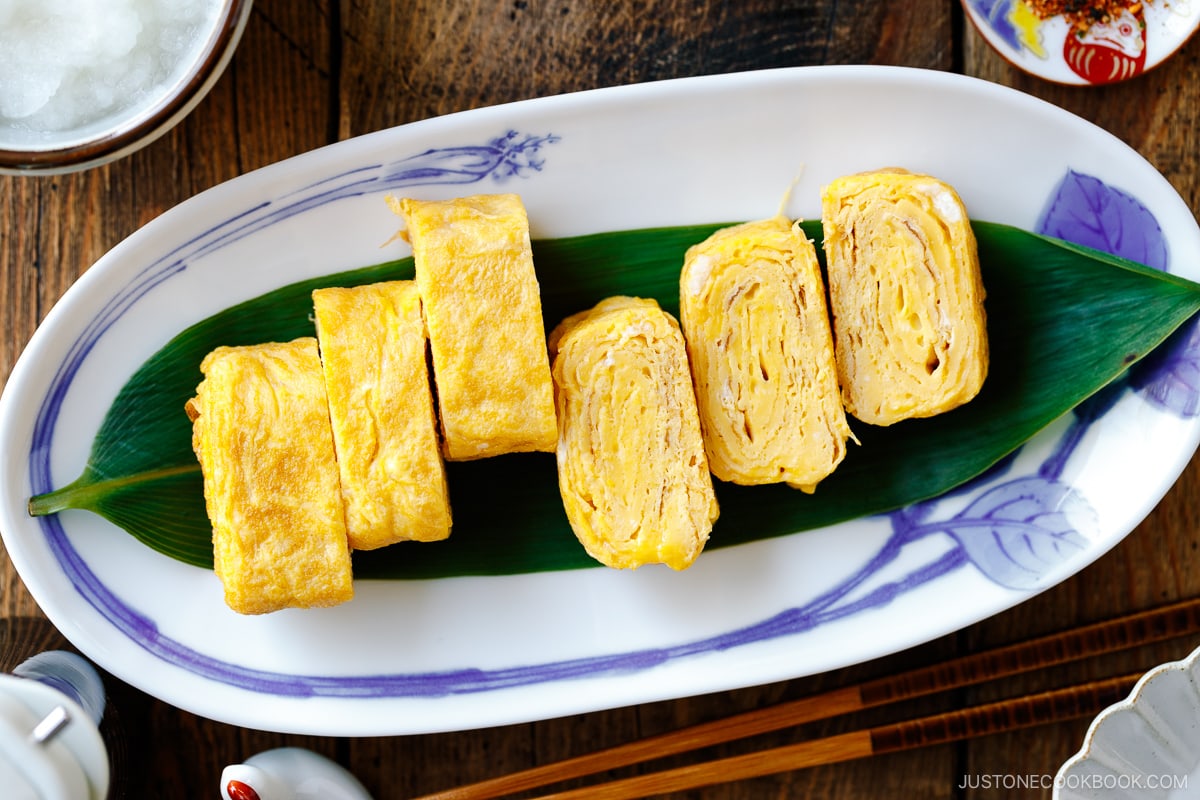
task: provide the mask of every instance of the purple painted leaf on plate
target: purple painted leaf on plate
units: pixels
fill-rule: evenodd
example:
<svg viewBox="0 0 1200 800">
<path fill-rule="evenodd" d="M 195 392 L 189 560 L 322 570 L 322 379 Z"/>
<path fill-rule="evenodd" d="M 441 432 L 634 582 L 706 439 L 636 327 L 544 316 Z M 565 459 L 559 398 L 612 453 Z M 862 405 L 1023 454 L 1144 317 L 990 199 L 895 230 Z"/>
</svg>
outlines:
<svg viewBox="0 0 1200 800">
<path fill-rule="evenodd" d="M 1200 414 L 1200 328 L 1193 320 L 1169 340 L 1136 365 L 1130 376 L 1131 385 L 1148 401 L 1183 418 L 1191 418 Z"/>
<path fill-rule="evenodd" d="M 1037 232 L 1084 245 L 1168 272 L 1169 254 L 1161 227 L 1154 215 L 1135 197 L 1092 176 L 1069 170 L 1050 199 L 1038 223 Z M 1149 402 L 1184 418 L 1200 415 L 1200 333 L 1193 321 L 1179 331 L 1166 343 L 1132 369 L 1129 376 L 1130 384 Z"/>
<path fill-rule="evenodd" d="M 1035 477 L 1027 477 L 1004 483 L 982 494 L 957 515 L 939 526 L 960 544 L 969 559 L 983 574 L 996 583 L 1014 589 L 1025 590 L 1037 587 L 1047 573 L 1087 547 L 1087 540 L 1074 525 L 1077 520 L 1095 519 L 1094 509 L 1068 485 Z"/>
<path fill-rule="evenodd" d="M 1166 242 L 1158 222 L 1146 207 L 1134 197 L 1091 176 L 1068 170 L 1043 212 L 1037 226 L 1037 232 L 1087 246 L 1162 270 L 1166 269 L 1168 261 Z"/>
</svg>

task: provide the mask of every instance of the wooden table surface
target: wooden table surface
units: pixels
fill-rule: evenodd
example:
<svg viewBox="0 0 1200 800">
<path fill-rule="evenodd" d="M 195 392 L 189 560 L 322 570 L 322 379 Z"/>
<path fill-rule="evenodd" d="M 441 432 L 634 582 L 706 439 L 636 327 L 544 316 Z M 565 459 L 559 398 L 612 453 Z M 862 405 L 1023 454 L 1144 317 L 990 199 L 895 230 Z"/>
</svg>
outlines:
<svg viewBox="0 0 1200 800">
<path fill-rule="evenodd" d="M 784 66 L 859 63 L 901 65 L 964 73 L 1018 88 L 1096 122 L 1141 152 L 1171 183 L 1195 212 L 1200 206 L 1200 42 L 1194 40 L 1164 65 L 1123 85 L 1074 89 L 1048 83 L 1016 71 L 987 46 L 951 0 L 829 2 L 822 0 L 610 0 L 407 0 L 403 2 L 258 0 L 229 71 L 189 117 L 162 139 L 113 165 L 63 177 L 0 177 L 0 308 L 4 319 L 0 376 L 6 376 L 47 311 L 90 264 L 136 229 L 195 193 L 259 167 L 326 144 L 387 127 L 470 108 L 575 90 L 679 77 Z M 281 735 L 238 728 L 183 713 L 108 677 L 115 781 L 111 797 L 217 797 L 220 768 L 275 745 L 299 745 L 328 755 L 351 769 L 377 798 L 404 798 L 833 687 L 1200 593 L 1198 536 L 1200 473 L 1194 461 L 1159 506 L 1120 545 L 1073 578 L 995 617 L 911 650 L 840 671 L 754 688 L 500 728 L 434 735 L 355 739 Z M 774 797 L 1049 797 L 1050 789 L 961 788 L 986 776 L 1050 776 L 1081 745 L 1087 718 L 1029 730 L 718 786 L 677 795 L 708 800 Z M 59 641 L 6 557 L 0 561 L 0 668 Z M 1062 682 L 1112 671 L 1138 672 L 1188 653 L 1197 641 L 1175 641 L 1057 672 Z M 983 688 L 909 705 L 913 713 L 975 703 L 998 690 Z M 804 735 L 845 730 L 864 721 L 863 717 L 814 725 Z M 796 741 L 800 733 L 787 731 L 758 739 L 766 745 Z M 709 754 L 739 753 L 743 746 L 731 743 Z M 1016 691 L 1040 685 L 1032 678 L 1015 683 Z"/>
</svg>

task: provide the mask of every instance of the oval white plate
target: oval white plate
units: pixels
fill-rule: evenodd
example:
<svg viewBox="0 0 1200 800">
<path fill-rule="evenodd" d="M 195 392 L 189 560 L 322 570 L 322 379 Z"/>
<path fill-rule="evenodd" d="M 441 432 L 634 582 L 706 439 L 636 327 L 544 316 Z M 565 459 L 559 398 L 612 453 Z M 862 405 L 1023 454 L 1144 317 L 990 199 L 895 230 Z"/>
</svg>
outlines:
<svg viewBox="0 0 1200 800">
<path fill-rule="evenodd" d="M 1076 31 L 1061 15 L 1040 20 L 1023 0 L 962 0 L 968 17 L 991 47 L 1012 64 L 1029 73 L 1054 82 L 1071 85 L 1104 85 L 1134 78 L 1155 67 L 1179 50 L 1200 26 L 1200 2 L 1196 0 L 1149 0 L 1133 11 L 1125 10 L 1106 22 L 1092 25 L 1083 31 Z"/>
<path fill-rule="evenodd" d="M 648 568 L 402 582 L 359 581 L 356 599 L 342 607 L 243 618 L 225 609 L 216 577 L 158 554 L 86 511 L 33 519 L 24 512 L 27 496 L 76 478 L 107 407 L 133 371 L 184 326 L 280 285 L 406 255 L 405 245 L 386 242 L 398 225 L 383 199 L 390 192 L 444 198 L 482 191 L 515 191 L 524 196 L 535 237 L 771 216 L 795 179 L 790 213 L 817 217 L 820 185 L 841 174 L 893 164 L 931 173 L 956 184 L 973 216 L 1085 240 L 1161 267 L 1175 267 L 1170 254 L 1200 252 L 1200 233 L 1188 208 L 1160 175 L 1118 139 L 1052 106 L 998 86 L 953 75 L 897 68 L 823 67 L 736 74 L 601 90 L 473 111 L 383 131 L 309 153 L 217 186 L 163 215 L 108 253 L 60 300 L 21 357 L 0 402 L 4 538 L 14 563 L 44 611 L 79 649 L 113 674 L 161 699 L 199 714 L 248 727 L 338 735 L 401 734 L 495 725 L 740 687 L 823 671 L 900 650 L 994 614 L 1069 576 L 1108 550 L 1139 522 L 1176 479 L 1200 439 L 1195 393 L 1175 378 L 1196 360 L 1192 340 L 1182 336 L 1166 361 L 1106 395 L 1100 417 L 1067 415 L 986 481 L 921 508 L 704 554 L 686 573 Z M 1018 499 L 1030 516 L 1002 520 Z"/>
</svg>

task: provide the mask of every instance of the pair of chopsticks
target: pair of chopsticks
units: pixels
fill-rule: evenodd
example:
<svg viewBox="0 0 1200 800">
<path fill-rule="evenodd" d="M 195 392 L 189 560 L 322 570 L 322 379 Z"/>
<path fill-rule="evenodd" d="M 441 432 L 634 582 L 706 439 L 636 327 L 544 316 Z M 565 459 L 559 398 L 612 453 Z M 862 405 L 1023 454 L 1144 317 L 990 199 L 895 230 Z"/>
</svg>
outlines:
<svg viewBox="0 0 1200 800">
<path fill-rule="evenodd" d="M 1041 669 L 1200 632 L 1200 598 L 1174 603 L 842 688 L 662 734 L 588 754 L 416 798 L 420 800 L 486 800 L 794 726 Z M 1125 697 L 1140 675 L 1126 675 L 876 727 L 540 796 L 538 800 L 628 800 L 878 755 L 1092 715 Z"/>
</svg>

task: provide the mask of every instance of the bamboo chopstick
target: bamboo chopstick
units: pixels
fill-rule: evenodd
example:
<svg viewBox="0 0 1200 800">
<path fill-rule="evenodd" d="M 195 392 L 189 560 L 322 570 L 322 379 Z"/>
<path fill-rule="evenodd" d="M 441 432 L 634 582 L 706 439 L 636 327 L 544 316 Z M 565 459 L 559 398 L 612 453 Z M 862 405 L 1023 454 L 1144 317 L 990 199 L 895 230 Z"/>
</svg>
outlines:
<svg viewBox="0 0 1200 800">
<path fill-rule="evenodd" d="M 1200 631 L 1200 598 L 1166 605 L 889 676 L 693 726 L 514 773 L 423 796 L 414 800 L 487 800 L 617 768 L 827 718 L 1032 671 L 1194 633 Z M 803 759 L 832 748 L 845 748 L 841 761 L 886 751 L 877 749 L 861 753 L 861 737 L 886 738 L 884 731 L 964 715 L 1004 715 L 1008 706 L 1001 703 L 791 746 L 720 762 L 727 776 L 744 758 L 746 764 L 795 760 L 798 765 L 773 771 L 786 771 L 804 766 Z M 1007 702 L 1015 712 L 1022 703 L 1067 703 L 1052 692 Z M 591 787 L 585 796 L 613 800 L 621 796 L 637 797 L 642 795 L 600 795 L 601 787 Z M 1083 693 L 1102 691 L 1101 683 L 1065 690 Z M 672 771 L 696 775 L 707 768 L 704 764 Z M 1133 681 L 1124 682 L 1126 693 Z M 549 797 L 572 797 L 570 793 Z M 968 724 L 964 718 L 953 724 Z"/>
<path fill-rule="evenodd" d="M 534 800 L 636 800 L 658 794 L 695 788 L 938 744 L 1090 715 L 1125 697 L 1139 676 L 1129 675 L 1027 696 L 775 748 L 541 796 Z"/>
</svg>

